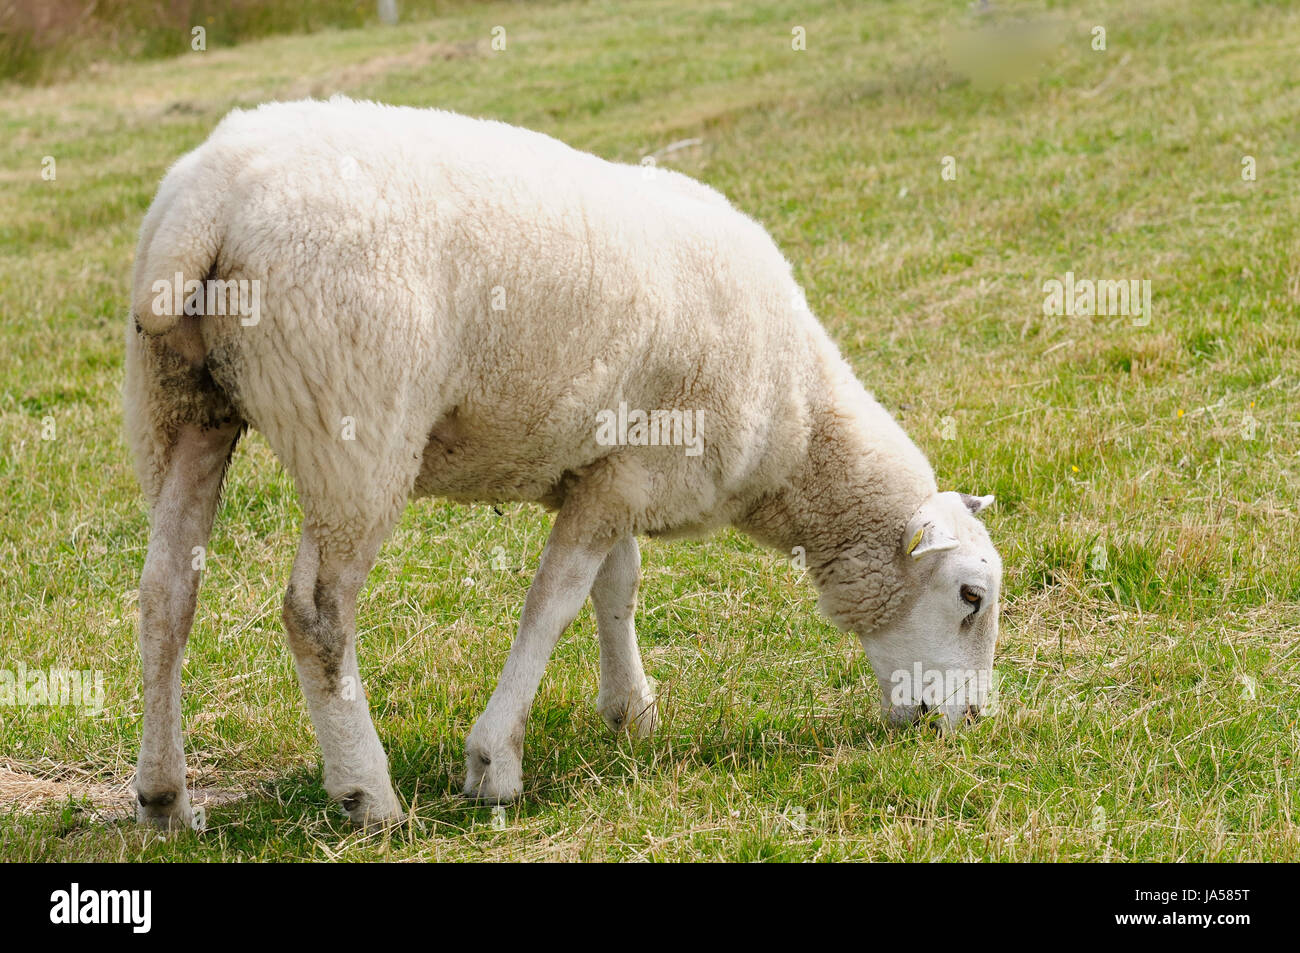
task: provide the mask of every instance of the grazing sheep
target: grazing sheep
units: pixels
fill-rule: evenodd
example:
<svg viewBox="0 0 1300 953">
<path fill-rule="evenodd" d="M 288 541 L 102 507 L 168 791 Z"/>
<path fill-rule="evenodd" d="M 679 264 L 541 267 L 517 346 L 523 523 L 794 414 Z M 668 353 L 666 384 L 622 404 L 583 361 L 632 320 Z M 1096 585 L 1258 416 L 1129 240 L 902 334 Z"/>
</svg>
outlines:
<svg viewBox="0 0 1300 953">
<path fill-rule="evenodd" d="M 198 588 L 195 555 L 207 542 L 229 456 L 245 426 L 261 431 L 296 482 L 305 521 L 283 606 L 286 635 L 324 757 L 324 787 L 359 824 L 387 824 L 402 815 L 358 678 L 354 601 L 389 530 L 410 496 L 434 495 L 458 501 L 538 501 L 557 513 L 499 684 L 466 741 L 466 793 L 494 802 L 520 795 L 524 725 L 550 653 L 590 593 L 600 641 L 599 713 L 611 729 L 647 734 L 657 719 L 655 696 L 641 665 L 633 620 L 639 572 L 638 534 L 693 534 L 732 524 L 786 553 L 802 552 L 830 619 L 861 637 L 895 722 L 936 707 L 954 724 L 980 708 L 965 679 L 987 681 L 996 637 L 1001 564 L 976 513 L 992 499 L 938 492 L 931 466 L 886 411 L 864 390 L 805 304 L 787 263 L 765 231 L 713 190 L 675 172 L 614 164 L 530 131 L 442 112 L 333 99 L 237 110 L 167 174 L 141 228 L 127 341 L 126 421 L 139 479 L 151 511 L 151 534 L 139 592 L 145 716 L 136 783 L 141 821 L 169 827 L 190 821 L 180 717 L 180 667 Z"/>
</svg>

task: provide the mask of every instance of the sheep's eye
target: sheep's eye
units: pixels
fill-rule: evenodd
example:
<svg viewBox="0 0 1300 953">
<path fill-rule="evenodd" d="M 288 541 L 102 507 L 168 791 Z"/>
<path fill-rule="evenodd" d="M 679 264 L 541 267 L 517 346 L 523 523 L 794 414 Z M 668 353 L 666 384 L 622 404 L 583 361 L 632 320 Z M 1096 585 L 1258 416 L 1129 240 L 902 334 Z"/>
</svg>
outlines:
<svg viewBox="0 0 1300 953">
<path fill-rule="evenodd" d="M 964 602 L 974 607 L 977 612 L 982 602 L 982 593 L 977 589 L 968 585 L 962 585 L 960 589 L 960 596 Z"/>
</svg>

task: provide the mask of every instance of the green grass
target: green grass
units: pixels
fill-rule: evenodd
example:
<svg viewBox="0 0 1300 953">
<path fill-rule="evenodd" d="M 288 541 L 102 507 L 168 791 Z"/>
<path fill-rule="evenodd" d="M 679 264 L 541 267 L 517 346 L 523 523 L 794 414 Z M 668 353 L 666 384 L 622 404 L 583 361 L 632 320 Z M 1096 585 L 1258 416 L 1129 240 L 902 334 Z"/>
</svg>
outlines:
<svg viewBox="0 0 1300 953">
<path fill-rule="evenodd" d="M 1297 460 L 1300 456 L 1300 191 L 1297 187 L 1300 9 L 1266 2 L 1033 5 L 1020 11 L 1049 25 L 1044 53 L 1018 74 L 990 77 L 958 54 L 969 31 L 993 21 L 955 3 L 758 2 L 708 5 L 657 0 L 632 4 L 491 5 L 461 8 L 428 22 L 277 38 L 175 59 L 101 66 L 46 88 L 0 87 L 0 665 L 103 670 L 108 706 L 96 718 L 64 708 L 0 708 L 1 793 L 40 777 L 75 793 L 17 802 L 0 816 L 0 859 L 509 859 L 1300 860 Z M 112 810 L 132 774 L 140 720 L 135 594 L 147 524 L 120 431 L 122 344 L 135 231 L 163 171 L 235 105 L 335 91 L 404 104 L 441 106 L 530 126 L 612 159 L 633 162 L 677 139 L 704 140 L 662 160 L 719 188 L 772 231 L 845 354 L 932 459 L 943 488 L 998 494 L 988 525 L 1006 563 L 998 715 L 955 739 L 885 729 L 862 650 L 816 615 L 812 587 L 784 558 L 731 533 L 696 542 L 646 543 L 639 630 L 647 668 L 666 694 L 659 734 L 641 744 L 608 736 L 594 710 L 598 647 L 587 611 L 560 644 L 535 703 L 525 750 L 525 801 L 498 816 L 459 799 L 464 736 L 490 696 L 549 525 L 537 509 L 414 504 L 386 546 L 359 605 L 361 668 L 411 826 L 385 837 L 351 833 L 322 790 L 319 757 L 278 618 L 300 520 L 291 482 L 258 436 L 243 444 L 230 473 L 186 661 L 184 714 L 191 785 L 244 795 L 209 807 L 206 833 L 165 838 L 139 832 Z M 1042 282 L 1065 275 L 1152 280 L 1154 320 L 1044 316 Z M 489 29 L 506 25 L 508 51 L 491 52 Z M 1093 25 L 1107 26 L 1107 51 L 1090 49 Z M 794 25 L 807 28 L 808 51 L 790 51 Z M 1242 156 L 1256 157 L 1258 180 L 1242 181 Z M 56 157 L 57 180 L 41 180 L 43 156 Z M 946 155 L 957 159 L 955 182 L 939 175 Z"/>
<path fill-rule="evenodd" d="M 151 59 L 174 57 L 195 48 L 218 49 L 276 34 L 307 33 L 327 28 L 347 28 L 380 23 L 377 0 L 312 0 L 306 4 L 289 0 L 67 0 L 0 0 L 0 79 L 36 84 L 74 76 L 88 62 L 111 59 Z M 398 0 L 399 19 L 419 19 L 472 4 L 475 0 Z"/>
</svg>

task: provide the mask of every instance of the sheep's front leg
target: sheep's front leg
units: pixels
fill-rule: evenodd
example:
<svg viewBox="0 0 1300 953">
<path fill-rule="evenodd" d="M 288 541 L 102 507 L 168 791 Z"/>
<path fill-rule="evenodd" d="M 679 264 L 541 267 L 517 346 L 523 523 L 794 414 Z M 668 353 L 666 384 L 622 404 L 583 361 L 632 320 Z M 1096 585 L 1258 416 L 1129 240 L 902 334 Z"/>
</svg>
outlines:
<svg viewBox="0 0 1300 953">
<path fill-rule="evenodd" d="M 644 673 L 635 631 L 634 617 L 640 570 L 640 554 L 635 538 L 627 534 L 612 548 L 602 564 L 591 590 L 591 596 L 597 619 L 600 648 L 600 685 L 596 709 L 608 727 L 615 732 L 630 731 L 639 737 L 649 737 L 657 721 L 657 704 L 655 694 Z"/>
<path fill-rule="evenodd" d="M 464 794 L 499 804 L 516 799 L 522 790 L 522 752 L 526 720 L 545 667 L 560 636 L 577 615 L 614 540 L 602 542 L 588 539 L 565 510 L 558 516 L 525 601 L 519 629 L 496 688 L 486 708 L 471 730 L 466 743 L 467 774 Z"/>
<path fill-rule="evenodd" d="M 383 534 L 340 548 L 334 535 L 326 536 L 337 548 L 323 548 L 309 531 L 304 531 L 284 601 L 284 621 L 298 676 L 323 755 L 325 791 L 341 804 L 354 823 L 371 829 L 401 821 L 403 814 L 390 782 L 387 759 L 375 729 L 361 683 L 356 653 L 355 600 L 373 563 Z"/>
</svg>

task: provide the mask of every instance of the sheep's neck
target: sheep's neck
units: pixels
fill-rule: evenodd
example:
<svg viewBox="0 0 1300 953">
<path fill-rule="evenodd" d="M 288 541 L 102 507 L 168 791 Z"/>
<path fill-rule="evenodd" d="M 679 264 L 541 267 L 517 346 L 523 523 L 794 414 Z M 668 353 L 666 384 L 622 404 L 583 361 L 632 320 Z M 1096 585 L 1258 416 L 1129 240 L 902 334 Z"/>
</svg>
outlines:
<svg viewBox="0 0 1300 953">
<path fill-rule="evenodd" d="M 798 560 L 802 558 L 823 595 L 823 605 L 838 624 L 864 634 L 892 614 L 902 595 L 901 548 L 905 525 L 917 508 L 937 489 L 932 469 L 921 453 L 887 412 L 858 386 L 859 390 L 821 408 L 810 409 L 812 426 L 806 452 L 784 488 L 768 495 L 748 513 L 740 528 Z"/>
</svg>

